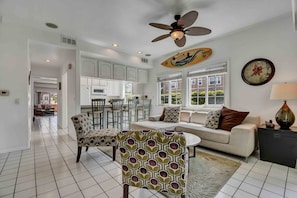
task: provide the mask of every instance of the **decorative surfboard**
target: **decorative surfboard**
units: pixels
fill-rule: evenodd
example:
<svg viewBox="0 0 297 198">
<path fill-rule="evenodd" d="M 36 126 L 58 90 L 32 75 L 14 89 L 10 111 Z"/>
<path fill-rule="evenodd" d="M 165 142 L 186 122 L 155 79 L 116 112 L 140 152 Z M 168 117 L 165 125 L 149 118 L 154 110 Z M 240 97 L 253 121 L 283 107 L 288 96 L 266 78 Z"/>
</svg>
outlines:
<svg viewBox="0 0 297 198">
<path fill-rule="evenodd" d="M 202 61 L 207 59 L 212 53 L 212 49 L 208 48 L 194 48 L 196 49 L 187 50 L 183 52 L 181 52 L 175 55 L 170 57 L 161 63 L 163 66 L 171 68 L 178 68 L 190 66 L 198 63 Z"/>
</svg>

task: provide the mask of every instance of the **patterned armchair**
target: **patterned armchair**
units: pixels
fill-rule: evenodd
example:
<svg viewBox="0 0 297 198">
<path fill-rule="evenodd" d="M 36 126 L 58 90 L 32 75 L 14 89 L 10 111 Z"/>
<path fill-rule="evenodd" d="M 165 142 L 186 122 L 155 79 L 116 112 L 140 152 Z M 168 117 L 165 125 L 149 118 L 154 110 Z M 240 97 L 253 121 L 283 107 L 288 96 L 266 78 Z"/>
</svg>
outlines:
<svg viewBox="0 0 297 198">
<path fill-rule="evenodd" d="M 117 145 L 116 136 L 118 132 L 118 130 L 114 129 L 107 129 L 93 130 L 93 126 L 92 121 L 89 116 L 85 113 L 82 113 L 71 117 L 72 122 L 73 122 L 77 137 L 78 151 L 77 158 L 76 162 L 79 162 L 82 147 L 86 147 L 86 151 L 87 151 L 89 147 L 108 146 L 113 146 L 113 162 L 115 159 L 116 149 Z"/>
<path fill-rule="evenodd" d="M 186 142 L 185 138 L 181 133 L 171 132 L 141 131 L 125 131 L 117 133 L 117 140 L 121 158 L 123 191 L 123 197 L 128 198 L 129 190 L 129 186 L 132 186 L 140 188 L 145 188 L 167 193 L 175 196 L 180 195 L 185 198 L 187 176 L 188 172 L 188 151 L 186 147 Z"/>
</svg>

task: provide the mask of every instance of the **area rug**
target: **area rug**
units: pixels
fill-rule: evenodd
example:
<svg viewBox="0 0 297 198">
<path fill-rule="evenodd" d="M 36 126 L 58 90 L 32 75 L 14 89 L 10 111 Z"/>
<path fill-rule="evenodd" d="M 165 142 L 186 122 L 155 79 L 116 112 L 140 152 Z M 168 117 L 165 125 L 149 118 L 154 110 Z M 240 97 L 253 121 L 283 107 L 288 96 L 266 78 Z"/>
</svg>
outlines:
<svg viewBox="0 0 297 198">
<path fill-rule="evenodd" d="M 204 152 L 197 149 L 195 158 L 190 158 L 190 169 L 188 177 L 187 190 L 187 197 L 192 198 L 208 198 L 215 197 L 216 195 L 224 185 L 237 169 L 240 165 L 240 163 L 221 157 Z M 98 147 L 98 149 L 110 156 L 112 155 L 112 147 Z M 120 162 L 119 152 L 117 152 L 116 161 Z"/>
</svg>

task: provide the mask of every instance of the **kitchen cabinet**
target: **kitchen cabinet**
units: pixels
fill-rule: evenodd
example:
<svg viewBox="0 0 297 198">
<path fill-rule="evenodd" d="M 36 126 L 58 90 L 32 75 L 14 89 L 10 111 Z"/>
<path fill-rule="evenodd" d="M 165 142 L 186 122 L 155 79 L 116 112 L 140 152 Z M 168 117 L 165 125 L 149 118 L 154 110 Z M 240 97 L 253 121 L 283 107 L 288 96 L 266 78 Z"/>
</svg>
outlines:
<svg viewBox="0 0 297 198">
<path fill-rule="evenodd" d="M 113 64 L 108 62 L 100 61 L 99 62 L 99 68 L 98 77 L 103 78 L 109 79 L 113 79 Z"/>
<path fill-rule="evenodd" d="M 122 65 L 114 64 L 113 73 L 113 79 L 118 80 L 126 80 L 126 66 Z"/>
<path fill-rule="evenodd" d="M 80 104 L 83 105 L 90 105 L 91 100 L 90 95 L 90 89 L 89 87 L 85 85 L 81 85 L 80 88 Z"/>
<path fill-rule="evenodd" d="M 138 69 L 138 82 L 141 83 L 147 83 L 148 81 L 148 71 L 143 69 Z"/>
<path fill-rule="evenodd" d="M 98 69 L 97 60 L 92 58 L 82 57 L 81 60 L 81 76 L 97 77 L 98 73 Z"/>
<path fill-rule="evenodd" d="M 128 81 L 132 81 L 136 82 L 137 80 L 137 75 L 138 73 L 137 68 L 129 67 L 127 67 L 127 76 L 126 80 Z"/>
</svg>

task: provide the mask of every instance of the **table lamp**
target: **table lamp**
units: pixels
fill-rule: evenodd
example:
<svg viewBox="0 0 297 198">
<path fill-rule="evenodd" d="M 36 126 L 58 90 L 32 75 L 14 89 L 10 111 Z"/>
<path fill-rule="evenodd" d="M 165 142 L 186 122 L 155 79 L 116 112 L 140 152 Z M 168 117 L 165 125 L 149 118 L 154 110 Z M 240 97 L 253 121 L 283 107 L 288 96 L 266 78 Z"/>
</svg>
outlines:
<svg viewBox="0 0 297 198">
<path fill-rule="evenodd" d="M 289 129 L 289 128 L 295 121 L 295 117 L 293 113 L 290 109 L 287 104 L 287 100 L 296 99 L 297 99 L 297 83 L 283 83 L 281 84 L 275 84 L 273 85 L 271 90 L 270 99 L 275 100 L 284 100 L 284 104 L 283 105 L 276 114 L 275 117 L 276 121 L 279 125 L 281 129 Z"/>
</svg>

